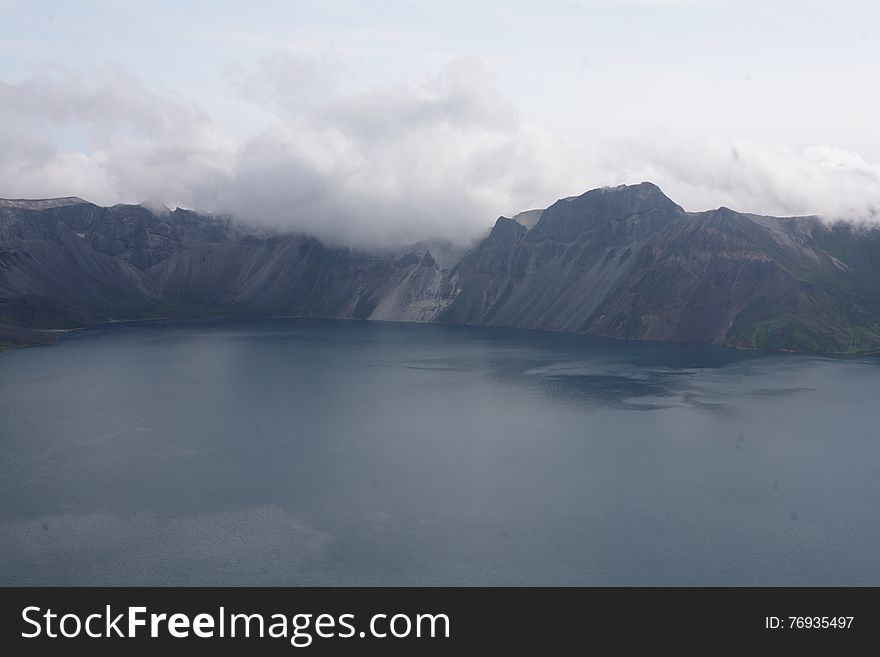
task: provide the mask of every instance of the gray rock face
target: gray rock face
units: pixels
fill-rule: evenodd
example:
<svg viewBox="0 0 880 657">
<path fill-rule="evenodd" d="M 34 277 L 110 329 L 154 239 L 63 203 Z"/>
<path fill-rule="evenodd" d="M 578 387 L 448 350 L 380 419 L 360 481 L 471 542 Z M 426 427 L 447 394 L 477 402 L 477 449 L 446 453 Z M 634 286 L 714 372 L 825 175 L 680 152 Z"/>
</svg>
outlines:
<svg viewBox="0 0 880 657">
<path fill-rule="evenodd" d="M 557 330 L 632 339 L 708 342 L 743 347 L 845 352 L 876 350 L 880 345 L 880 231 L 843 224 L 830 227 L 811 217 L 782 219 L 737 213 L 727 208 L 688 214 L 651 183 L 594 190 L 509 219 L 501 216 L 487 237 L 468 251 L 440 242 L 424 242 L 373 254 L 332 247 L 304 235 L 272 233 L 184 210 L 156 213 L 142 206 L 99 207 L 76 198 L 0 202 L 0 339 L 31 329 L 67 328 L 110 320 L 163 316 L 299 316 L 459 323 Z"/>
<path fill-rule="evenodd" d="M 61 328 L 86 325 L 108 320 L 158 316 L 228 315 L 233 316 L 273 316 L 288 315 L 428 321 L 437 302 L 442 271 L 429 252 L 376 255 L 329 247 L 304 235 L 268 234 L 221 219 L 179 210 L 160 216 L 141 206 L 115 206 L 108 209 L 85 203 L 73 205 L 47 203 L 32 207 L 0 206 L 0 325 L 40 328 Z"/>
</svg>

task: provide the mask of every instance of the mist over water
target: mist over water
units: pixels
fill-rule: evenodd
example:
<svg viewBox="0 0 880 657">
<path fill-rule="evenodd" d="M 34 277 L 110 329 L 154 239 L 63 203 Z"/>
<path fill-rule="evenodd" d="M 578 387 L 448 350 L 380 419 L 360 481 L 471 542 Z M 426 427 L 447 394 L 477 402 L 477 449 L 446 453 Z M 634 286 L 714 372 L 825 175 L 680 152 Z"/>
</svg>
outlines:
<svg viewBox="0 0 880 657">
<path fill-rule="evenodd" d="M 149 322 L 109 326 L 72 335 L 54 346 L 0 355 L 0 584 L 229 585 L 714 585 L 879 585 L 880 528 L 879 362 L 874 359 L 840 359 L 740 352 L 705 346 L 617 342 L 577 336 L 501 329 L 313 320 Z"/>
</svg>

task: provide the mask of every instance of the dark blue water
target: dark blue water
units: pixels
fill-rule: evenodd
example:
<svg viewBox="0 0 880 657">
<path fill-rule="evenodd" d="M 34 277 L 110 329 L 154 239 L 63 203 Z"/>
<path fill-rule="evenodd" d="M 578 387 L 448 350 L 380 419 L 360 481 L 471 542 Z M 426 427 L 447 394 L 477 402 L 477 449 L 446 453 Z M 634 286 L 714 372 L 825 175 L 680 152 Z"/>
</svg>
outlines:
<svg viewBox="0 0 880 657">
<path fill-rule="evenodd" d="M 70 336 L 54 346 L 0 354 L 0 584 L 274 584 L 781 585 L 880 584 L 880 368 L 877 360 L 748 354 L 709 347 L 624 343 L 549 333 L 384 323 L 280 320 L 260 322 L 153 322 L 110 326 Z"/>
</svg>

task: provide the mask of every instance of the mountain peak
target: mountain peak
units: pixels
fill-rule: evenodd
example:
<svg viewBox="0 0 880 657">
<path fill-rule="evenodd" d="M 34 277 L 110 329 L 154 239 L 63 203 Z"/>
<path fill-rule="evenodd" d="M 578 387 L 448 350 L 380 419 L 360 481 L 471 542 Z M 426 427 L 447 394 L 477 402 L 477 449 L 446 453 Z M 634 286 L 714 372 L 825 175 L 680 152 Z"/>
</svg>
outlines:
<svg viewBox="0 0 880 657">
<path fill-rule="evenodd" d="M 530 232 L 530 239 L 538 240 L 545 238 L 567 241 L 575 240 L 585 231 L 607 228 L 616 223 L 651 213 L 649 224 L 662 223 L 684 213 L 683 209 L 666 196 L 656 184 L 643 182 L 638 184 L 593 189 L 579 196 L 561 199 L 545 210 L 537 224 Z M 638 230 L 646 230 L 648 226 L 640 226 Z"/>
<path fill-rule="evenodd" d="M 649 182 L 634 184 L 602 187 L 590 190 L 580 195 L 560 200 L 555 205 L 566 205 L 580 213 L 596 215 L 615 221 L 654 210 L 662 210 L 670 212 L 684 212 L 684 210 L 667 196 L 663 192 L 656 184 Z"/>
<path fill-rule="evenodd" d="M 500 216 L 497 220 L 486 241 L 493 241 L 503 243 L 513 243 L 518 239 L 527 231 L 526 227 L 511 218 Z"/>
<path fill-rule="evenodd" d="M 656 184 L 646 181 L 635 184 L 626 184 L 615 186 L 608 186 L 591 190 L 571 200 L 576 201 L 581 199 L 594 201 L 603 198 L 607 201 L 611 199 L 632 210 L 631 214 L 636 214 L 652 209 L 666 209 L 683 211 L 681 207 L 674 203 Z"/>
</svg>

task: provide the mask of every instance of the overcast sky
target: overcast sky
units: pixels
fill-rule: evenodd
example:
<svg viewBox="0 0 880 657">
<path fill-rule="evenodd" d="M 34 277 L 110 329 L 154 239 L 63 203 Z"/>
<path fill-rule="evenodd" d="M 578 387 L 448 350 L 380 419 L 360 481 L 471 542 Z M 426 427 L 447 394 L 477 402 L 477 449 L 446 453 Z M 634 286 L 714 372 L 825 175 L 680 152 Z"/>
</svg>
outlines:
<svg viewBox="0 0 880 657">
<path fill-rule="evenodd" d="M 689 211 L 726 205 L 747 212 L 866 217 L 880 209 L 880 3 L 847 1 L 591 0 L 578 2 L 374 1 L 185 2 L 157 1 L 0 2 L 0 197 L 80 196 L 99 203 L 150 201 L 237 214 L 256 221 L 287 224 L 346 244 L 388 243 L 436 236 L 467 240 L 479 234 L 501 214 L 509 215 L 599 186 L 652 180 Z"/>
</svg>

